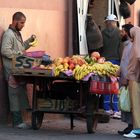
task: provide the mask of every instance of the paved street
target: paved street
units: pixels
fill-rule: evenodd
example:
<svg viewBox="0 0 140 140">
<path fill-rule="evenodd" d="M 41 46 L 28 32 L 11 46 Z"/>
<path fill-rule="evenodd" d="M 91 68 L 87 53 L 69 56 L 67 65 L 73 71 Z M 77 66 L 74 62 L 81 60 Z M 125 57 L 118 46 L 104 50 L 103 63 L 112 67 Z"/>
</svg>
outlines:
<svg viewBox="0 0 140 140">
<path fill-rule="evenodd" d="M 86 129 L 86 124 L 84 120 L 74 120 L 74 124 L 75 126 L 74 130 L 70 130 L 70 121 L 68 118 L 58 117 L 51 119 L 50 119 L 44 122 L 40 130 L 34 130 L 30 129 L 28 130 L 24 130 L 14 129 L 9 126 L 0 126 L 0 140 L 79 140 L 77 139 L 84 140 L 125 140 L 127 139 L 122 137 L 117 134 L 118 129 L 121 130 L 126 127 L 126 124 L 123 123 L 119 120 L 117 120 L 111 119 L 109 123 L 99 123 L 95 134 L 87 134 Z"/>
</svg>

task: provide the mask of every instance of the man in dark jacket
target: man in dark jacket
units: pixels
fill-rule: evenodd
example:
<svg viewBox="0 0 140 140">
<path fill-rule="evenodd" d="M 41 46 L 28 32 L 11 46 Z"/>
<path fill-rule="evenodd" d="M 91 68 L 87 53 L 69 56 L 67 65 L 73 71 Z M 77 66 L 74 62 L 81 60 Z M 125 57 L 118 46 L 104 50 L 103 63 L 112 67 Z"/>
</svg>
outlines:
<svg viewBox="0 0 140 140">
<path fill-rule="evenodd" d="M 120 52 L 121 40 L 120 31 L 117 26 L 117 21 L 118 21 L 116 16 L 112 14 L 110 15 L 108 15 L 105 19 L 105 23 L 106 27 L 105 28 L 102 32 L 103 40 L 103 48 L 101 50 L 101 56 L 105 57 L 106 59 L 106 60 L 118 65 L 120 64 Z M 108 113 L 112 115 L 113 115 L 114 118 L 121 118 L 120 113 L 118 107 L 118 99 L 117 95 L 113 94 L 115 95 L 104 95 L 104 110 Z M 112 104 L 111 106 L 111 102 L 112 100 Z M 111 107 L 112 105 L 112 109 Z M 112 110 L 113 108 L 113 112 Z"/>
</svg>

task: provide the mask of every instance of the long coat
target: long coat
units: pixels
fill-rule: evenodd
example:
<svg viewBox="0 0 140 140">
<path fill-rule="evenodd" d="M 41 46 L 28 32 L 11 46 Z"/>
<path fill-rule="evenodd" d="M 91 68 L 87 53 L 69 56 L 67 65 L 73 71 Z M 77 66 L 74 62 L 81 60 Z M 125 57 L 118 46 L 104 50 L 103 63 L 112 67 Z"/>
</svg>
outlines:
<svg viewBox="0 0 140 140">
<path fill-rule="evenodd" d="M 2 39 L 2 44 L 1 51 L 3 62 L 6 78 L 7 79 L 8 79 L 8 75 L 11 73 L 12 67 L 12 59 L 15 55 L 22 54 L 24 53 L 22 52 L 30 47 L 29 44 L 31 42 L 31 38 L 30 38 L 24 42 L 23 41 L 20 33 L 16 31 L 9 28 L 6 32 L 5 30 L 5 32 Z"/>
</svg>

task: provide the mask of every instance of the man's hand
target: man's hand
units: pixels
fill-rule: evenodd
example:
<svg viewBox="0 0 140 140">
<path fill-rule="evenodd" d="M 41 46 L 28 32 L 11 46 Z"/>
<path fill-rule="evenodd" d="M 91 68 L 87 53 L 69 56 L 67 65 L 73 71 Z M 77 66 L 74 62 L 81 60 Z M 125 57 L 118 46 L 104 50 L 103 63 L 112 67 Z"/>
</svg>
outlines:
<svg viewBox="0 0 140 140">
<path fill-rule="evenodd" d="M 124 86 L 128 86 L 129 80 L 128 79 L 124 79 L 123 81 L 122 79 L 122 85 Z"/>
<path fill-rule="evenodd" d="M 22 52 L 25 56 L 26 52 L 24 49 Z"/>
<path fill-rule="evenodd" d="M 36 39 L 36 35 L 31 35 L 31 42 L 32 42 Z"/>
<path fill-rule="evenodd" d="M 36 47 L 38 45 L 38 41 L 36 37 L 36 35 L 31 35 L 31 42 L 28 44 L 32 47 Z"/>
<path fill-rule="evenodd" d="M 120 73 L 120 68 L 118 71 L 117 70 L 115 75 L 118 77 L 119 77 L 121 72 Z"/>
</svg>

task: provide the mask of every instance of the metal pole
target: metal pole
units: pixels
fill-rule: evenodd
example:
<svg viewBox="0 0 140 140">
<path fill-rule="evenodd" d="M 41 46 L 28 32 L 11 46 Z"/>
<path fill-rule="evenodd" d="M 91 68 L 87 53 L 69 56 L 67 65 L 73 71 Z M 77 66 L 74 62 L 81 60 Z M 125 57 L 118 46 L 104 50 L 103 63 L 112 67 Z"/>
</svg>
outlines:
<svg viewBox="0 0 140 140">
<path fill-rule="evenodd" d="M 111 0 L 108 0 L 108 15 L 112 14 L 111 13 Z"/>
<path fill-rule="evenodd" d="M 111 3 L 112 7 L 111 5 L 111 14 L 114 14 L 114 0 L 112 0 Z"/>
</svg>

